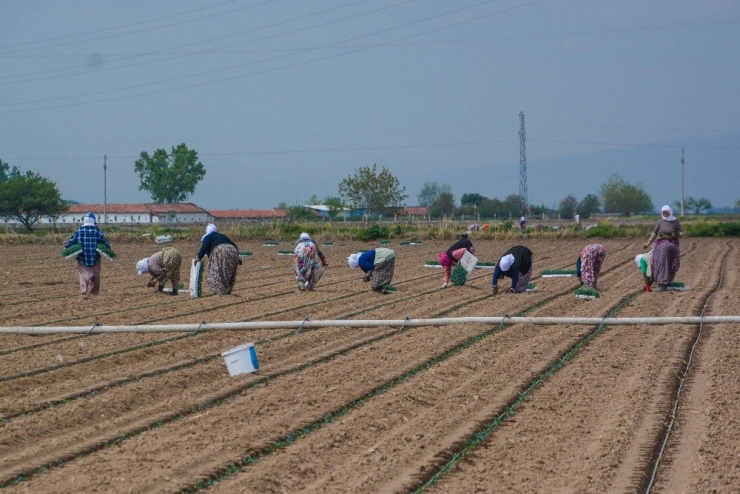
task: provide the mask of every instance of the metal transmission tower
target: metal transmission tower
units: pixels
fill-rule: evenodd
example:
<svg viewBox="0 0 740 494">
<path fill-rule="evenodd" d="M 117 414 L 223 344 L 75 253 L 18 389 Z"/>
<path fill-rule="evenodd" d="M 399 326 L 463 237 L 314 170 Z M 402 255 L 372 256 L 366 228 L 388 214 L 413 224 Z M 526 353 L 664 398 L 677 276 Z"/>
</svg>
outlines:
<svg viewBox="0 0 740 494">
<path fill-rule="evenodd" d="M 519 133 L 520 147 L 520 157 L 519 180 L 519 193 L 522 204 L 522 214 L 526 213 L 528 202 L 527 173 L 526 150 L 526 135 L 524 113 L 520 111 L 520 129 Z"/>
</svg>

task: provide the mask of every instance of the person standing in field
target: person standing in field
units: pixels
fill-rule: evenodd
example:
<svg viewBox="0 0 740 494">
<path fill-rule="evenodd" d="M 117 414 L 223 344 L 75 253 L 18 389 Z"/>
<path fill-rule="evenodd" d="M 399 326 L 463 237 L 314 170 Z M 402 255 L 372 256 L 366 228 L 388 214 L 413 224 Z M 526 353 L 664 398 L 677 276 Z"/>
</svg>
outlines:
<svg viewBox="0 0 740 494">
<path fill-rule="evenodd" d="M 522 230 L 526 229 L 526 218 L 525 216 L 521 216 L 520 218 L 519 225 L 520 229 Z"/>
<path fill-rule="evenodd" d="M 596 289 L 599 275 L 602 266 L 606 255 L 606 250 L 604 246 L 600 244 L 591 244 L 584 247 L 579 257 L 576 262 L 576 273 L 578 278 L 582 283 L 584 287 L 590 287 Z"/>
<path fill-rule="evenodd" d="M 498 279 L 504 277 L 509 277 L 512 281 L 511 287 L 508 291 L 512 293 L 518 293 L 525 292 L 531 277 L 533 255 L 531 250 L 524 246 L 519 245 L 511 248 L 504 253 L 495 267 L 493 275 L 493 295 L 498 294 Z"/>
<path fill-rule="evenodd" d="M 299 290 L 313 290 L 328 264 L 325 257 L 308 233 L 304 232 L 300 236 L 296 244 L 294 251 L 294 270 Z"/>
<path fill-rule="evenodd" d="M 182 261 L 181 255 L 177 249 L 170 247 L 166 247 L 162 250 L 135 263 L 139 276 L 146 272 L 150 273 L 151 279 L 147 284 L 148 288 L 157 285 L 157 292 L 163 292 L 166 282 L 170 280 L 172 287 L 171 295 L 177 295 L 180 281 L 180 273 Z"/>
<path fill-rule="evenodd" d="M 215 224 L 208 224 L 205 234 L 202 238 L 201 250 L 195 255 L 199 261 L 205 256 L 210 257 L 206 271 L 206 279 L 210 290 L 214 293 L 220 295 L 230 294 L 236 282 L 237 269 L 241 262 L 237 245 L 225 235 L 218 232 Z"/>
<path fill-rule="evenodd" d="M 100 242 L 112 250 L 111 245 L 103 233 L 96 225 L 96 216 L 92 213 L 88 213 L 83 220 L 83 224 L 72 236 L 65 244 L 65 248 L 75 244 L 80 244 L 82 247 L 82 253 L 77 258 L 81 295 L 98 295 L 100 288 L 101 264 L 100 255 L 97 250 L 97 246 Z"/>
<path fill-rule="evenodd" d="M 452 269 L 466 252 L 475 253 L 475 249 L 467 231 L 460 235 L 460 239 L 451 246 L 446 252 L 444 251 L 439 254 L 439 262 L 444 270 L 444 278 L 442 288 L 446 288 L 449 283 Z"/>
<path fill-rule="evenodd" d="M 392 249 L 384 248 L 375 248 L 362 253 L 354 254 L 348 257 L 348 263 L 351 269 L 359 268 L 365 273 L 363 280 L 371 283 L 372 290 L 376 292 L 382 292 L 384 286 L 390 284 L 394 273 L 395 257 L 395 253 Z"/>
<path fill-rule="evenodd" d="M 661 218 L 657 223 L 648 241 L 644 246 L 645 250 L 652 245 L 652 272 L 654 279 L 658 284 L 658 291 L 663 292 L 667 291 L 667 287 L 673 280 L 680 267 L 679 238 L 683 236 L 683 232 L 679 221 L 673 216 L 671 208 L 667 204 L 661 208 Z"/>
</svg>

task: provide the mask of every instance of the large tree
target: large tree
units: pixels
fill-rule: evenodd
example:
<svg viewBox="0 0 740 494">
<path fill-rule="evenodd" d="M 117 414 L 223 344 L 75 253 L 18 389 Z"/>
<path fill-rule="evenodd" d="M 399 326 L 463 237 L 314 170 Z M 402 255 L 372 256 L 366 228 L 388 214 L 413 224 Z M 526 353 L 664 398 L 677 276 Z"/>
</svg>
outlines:
<svg viewBox="0 0 740 494">
<path fill-rule="evenodd" d="M 16 166 L 8 173 L 2 172 L 4 180 L 0 180 L 0 217 L 16 220 L 25 226 L 28 231 L 32 231 L 32 226 L 42 218 L 47 217 L 54 220 L 63 212 L 68 209 L 68 205 L 62 200 L 61 195 L 55 183 L 49 179 L 31 171 L 21 172 Z"/>
<path fill-rule="evenodd" d="M 417 199 L 419 206 L 431 208 L 443 192 L 444 193 L 452 193 L 451 185 L 445 183 L 440 185 L 436 182 L 425 182 L 422 187 Z"/>
<path fill-rule="evenodd" d="M 335 218 L 340 211 L 345 207 L 340 197 L 332 196 L 328 196 L 324 198 L 323 204 L 328 207 L 328 214 L 330 218 Z"/>
<path fill-rule="evenodd" d="M 185 201 L 194 191 L 196 186 L 203 178 L 206 172 L 202 163 L 198 161 L 198 156 L 196 150 L 190 150 L 184 143 L 172 148 L 172 153 L 168 154 L 165 149 L 157 149 L 151 157 L 145 150 L 140 154 L 140 158 L 135 163 L 135 170 L 139 175 L 141 182 L 139 190 L 148 190 L 154 203 L 177 203 Z"/>
<path fill-rule="evenodd" d="M 685 197 L 684 206 L 684 210 L 693 211 L 693 214 L 698 215 L 702 213 L 702 211 L 707 210 L 712 208 L 713 206 L 710 200 L 706 198 L 697 199 L 691 196 Z M 681 204 L 680 200 L 676 200 L 674 204 L 677 212 L 681 212 Z"/>
<path fill-rule="evenodd" d="M 3 162 L 0 158 L 0 183 L 1 183 L 5 181 L 9 178 L 10 169 L 8 163 Z"/>
<path fill-rule="evenodd" d="M 378 212 L 393 208 L 400 207 L 402 202 L 409 196 L 404 194 L 406 188 L 401 186 L 399 180 L 388 170 L 384 167 L 378 173 L 376 163 L 371 167 L 361 167 L 356 170 L 354 175 L 344 179 L 339 185 L 339 194 L 346 202 L 356 208 L 363 210 L 367 217 L 374 212 Z"/>
<path fill-rule="evenodd" d="M 572 195 L 567 195 L 560 203 L 558 209 L 559 214 L 561 219 L 573 219 L 575 215 L 576 209 L 578 205 L 578 201 L 576 197 Z"/>
<path fill-rule="evenodd" d="M 620 213 L 628 216 L 637 213 L 650 212 L 654 211 L 654 207 L 651 198 L 644 189 L 643 184 L 630 184 L 621 176 L 614 174 L 608 178 L 607 182 L 600 187 L 600 192 L 603 202 L 605 213 Z"/>
<path fill-rule="evenodd" d="M 441 217 L 449 215 L 452 213 L 455 207 L 454 198 L 453 194 L 450 192 L 442 192 L 437 198 L 430 208 L 430 214 L 434 217 Z"/>
<path fill-rule="evenodd" d="M 466 193 L 461 196 L 461 206 L 465 207 L 469 206 L 473 206 L 477 208 L 483 200 L 487 199 L 486 197 L 478 193 Z"/>
<path fill-rule="evenodd" d="M 600 211 L 600 207 L 601 205 L 598 196 L 591 194 L 587 194 L 577 205 L 576 212 L 582 219 L 586 219 L 592 216 L 591 215 Z"/>
</svg>

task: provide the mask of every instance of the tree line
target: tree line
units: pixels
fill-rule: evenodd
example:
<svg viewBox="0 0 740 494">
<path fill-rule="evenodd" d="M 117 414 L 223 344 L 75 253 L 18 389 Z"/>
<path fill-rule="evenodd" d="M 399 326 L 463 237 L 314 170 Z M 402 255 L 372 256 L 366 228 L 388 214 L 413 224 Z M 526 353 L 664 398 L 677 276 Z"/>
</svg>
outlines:
<svg viewBox="0 0 740 494">
<path fill-rule="evenodd" d="M 587 194 L 580 199 L 572 195 L 565 196 L 555 211 L 543 205 L 525 205 L 518 194 L 510 194 L 502 199 L 487 197 L 479 193 L 463 193 L 458 204 L 448 183 L 425 182 L 417 197 L 418 205 L 429 208 L 430 216 L 436 218 L 455 215 L 466 215 L 488 219 L 524 215 L 558 214 L 561 219 L 571 219 L 578 215 L 584 220 L 599 212 L 629 215 L 653 212 L 655 208 L 643 185 L 630 183 L 617 174 L 609 177 L 597 194 Z M 156 149 L 152 155 L 143 150 L 134 164 L 134 172 L 138 174 L 140 182 L 139 190 L 149 191 L 153 203 L 172 204 L 187 201 L 207 172 L 197 153 L 183 143 L 170 149 Z M 408 198 L 406 189 L 389 169 L 373 165 L 358 168 L 339 183 L 337 195 L 330 195 L 321 200 L 315 194 L 307 200 L 307 205 L 324 204 L 328 209 L 329 216 L 334 217 L 346 208 L 361 210 L 368 217 L 397 212 Z M 18 168 L 0 160 L 0 218 L 17 220 L 30 231 L 33 225 L 42 218 L 56 219 L 68 210 L 68 203 L 62 199 L 56 183 L 30 170 L 23 172 Z M 707 199 L 688 197 L 684 202 L 685 211 L 697 214 L 712 208 L 712 203 Z M 276 207 L 289 210 L 291 218 L 299 219 L 312 217 L 312 213 L 303 207 L 282 202 Z M 675 201 L 676 210 L 680 212 L 680 201 Z M 735 203 L 735 208 L 740 208 L 740 198 Z"/>
</svg>

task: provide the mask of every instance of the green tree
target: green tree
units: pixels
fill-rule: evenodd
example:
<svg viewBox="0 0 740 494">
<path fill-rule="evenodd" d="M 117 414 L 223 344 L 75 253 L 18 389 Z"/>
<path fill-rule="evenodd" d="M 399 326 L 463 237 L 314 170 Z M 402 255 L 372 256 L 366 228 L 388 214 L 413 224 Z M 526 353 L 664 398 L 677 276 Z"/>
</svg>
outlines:
<svg viewBox="0 0 740 494">
<path fill-rule="evenodd" d="M 289 209 L 287 202 L 283 201 L 281 201 L 276 207 L 275 209 Z"/>
<path fill-rule="evenodd" d="M 335 218 L 339 212 L 343 211 L 344 205 L 340 197 L 332 196 L 328 196 L 324 199 L 323 204 L 328 207 L 328 214 L 330 218 Z"/>
<path fill-rule="evenodd" d="M 517 194 L 511 194 L 505 198 L 503 202 L 505 207 L 505 213 L 510 214 L 517 217 L 525 212 L 525 206 L 524 202 L 521 197 Z"/>
<path fill-rule="evenodd" d="M 425 182 L 422 187 L 417 199 L 419 206 L 431 208 L 443 192 L 444 193 L 452 193 L 451 185 L 445 183 L 440 185 L 436 182 Z"/>
<path fill-rule="evenodd" d="M 598 196 L 591 194 L 587 194 L 578 204 L 576 209 L 576 213 L 579 214 L 582 219 L 586 219 L 591 217 L 595 213 L 599 212 L 601 204 Z"/>
<path fill-rule="evenodd" d="M 63 212 L 67 210 L 68 206 L 63 200 L 55 182 L 31 171 L 21 173 L 17 167 L 13 167 L 9 174 L 5 174 L 5 179 L 0 184 L 0 217 L 16 220 L 25 226 L 28 231 L 32 231 L 32 226 L 42 218 L 47 217 L 54 221 Z"/>
<path fill-rule="evenodd" d="M 503 214 L 505 209 L 503 204 L 497 197 L 492 199 L 483 199 L 480 203 L 477 209 L 478 213 L 483 218 L 493 218 L 495 214 L 500 216 Z"/>
<path fill-rule="evenodd" d="M 135 163 L 135 170 L 138 174 L 141 181 L 139 190 L 148 190 L 154 203 L 177 203 L 185 201 L 194 191 L 196 186 L 203 178 L 206 172 L 202 163 L 198 161 L 198 156 L 195 150 L 190 151 L 184 143 L 172 148 L 172 153 L 168 154 L 165 149 L 157 149 L 151 157 L 145 150 L 140 154 L 140 158 Z"/>
<path fill-rule="evenodd" d="M 0 183 L 2 183 L 8 179 L 9 177 L 10 171 L 9 164 L 4 162 L 0 159 Z"/>
<path fill-rule="evenodd" d="M 361 167 L 357 169 L 354 175 L 344 179 L 339 185 L 339 193 L 346 203 L 363 210 L 367 217 L 374 212 L 380 212 L 390 208 L 400 207 L 402 202 L 409 196 L 404 194 L 406 188 L 401 186 L 399 180 L 385 167 L 378 173 L 376 163 L 371 167 Z"/>
<path fill-rule="evenodd" d="M 460 203 L 464 207 L 472 206 L 476 207 L 480 206 L 481 202 L 487 198 L 481 194 L 475 193 L 467 193 L 462 195 Z"/>
<path fill-rule="evenodd" d="M 313 219 L 316 217 L 312 210 L 304 206 L 293 206 L 288 208 L 288 216 L 291 220 L 298 221 Z"/>
<path fill-rule="evenodd" d="M 706 198 L 697 199 L 691 196 L 687 196 L 684 201 L 684 209 L 692 212 L 696 215 L 702 214 L 702 211 L 707 210 L 712 208 L 713 206 L 710 200 Z M 676 210 L 680 212 L 681 208 L 680 200 L 676 200 L 675 203 Z"/>
<path fill-rule="evenodd" d="M 319 199 L 318 195 L 314 194 L 308 198 L 305 204 L 308 205 L 320 205 L 321 203 L 320 199 Z"/>
<path fill-rule="evenodd" d="M 441 217 L 449 215 L 452 213 L 455 207 L 454 198 L 453 194 L 450 192 L 441 192 L 437 198 L 430 208 L 430 214 L 434 217 Z"/>
<path fill-rule="evenodd" d="M 620 213 L 628 216 L 637 213 L 648 212 L 652 212 L 654 208 L 651 198 L 644 189 L 643 184 L 631 184 L 627 182 L 621 176 L 614 174 L 608 178 L 607 182 L 603 184 L 600 189 L 600 193 L 602 198 L 605 212 L 610 213 Z"/>
<path fill-rule="evenodd" d="M 559 214 L 561 219 L 573 219 L 575 215 L 576 209 L 578 205 L 578 201 L 576 197 L 572 195 L 567 195 L 560 203 L 558 209 Z"/>
</svg>

